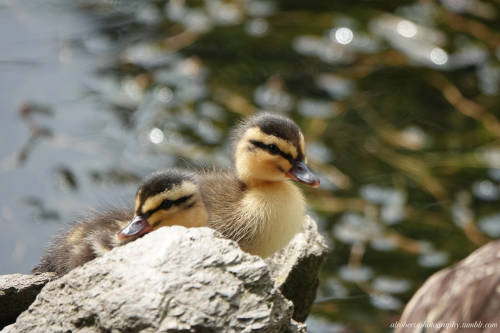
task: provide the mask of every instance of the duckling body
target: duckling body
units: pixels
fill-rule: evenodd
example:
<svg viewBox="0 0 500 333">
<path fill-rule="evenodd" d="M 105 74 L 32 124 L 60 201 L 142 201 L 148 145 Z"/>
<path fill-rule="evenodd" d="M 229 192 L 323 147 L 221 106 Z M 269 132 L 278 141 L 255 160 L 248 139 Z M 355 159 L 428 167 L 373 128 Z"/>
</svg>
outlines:
<svg viewBox="0 0 500 333">
<path fill-rule="evenodd" d="M 209 214 L 209 226 L 219 231 L 226 237 L 237 241 L 242 249 L 247 252 L 265 258 L 284 247 L 296 233 L 300 231 L 305 213 L 305 200 L 301 192 L 295 185 L 288 181 L 258 184 L 257 186 L 248 186 L 232 174 L 209 174 L 204 176 L 200 182 L 203 198 Z"/>
<path fill-rule="evenodd" d="M 201 176 L 199 182 L 202 197 L 208 211 L 208 225 L 222 233 L 226 237 L 237 241 L 242 249 L 250 253 L 265 258 L 284 247 L 301 228 L 305 215 L 306 206 L 304 197 L 300 190 L 290 179 L 294 179 L 311 186 L 319 185 L 319 181 L 305 165 L 305 146 L 303 136 L 296 124 L 288 118 L 268 113 L 264 113 L 250 118 L 235 131 L 234 140 L 234 171 L 225 173 L 211 172 Z"/>
<path fill-rule="evenodd" d="M 132 239 L 120 240 L 117 235 L 130 221 L 134 215 L 133 209 L 110 209 L 109 211 L 101 213 L 94 213 L 90 216 L 75 222 L 70 225 L 59 235 L 53 240 L 40 262 L 33 270 L 34 273 L 51 272 L 55 272 L 59 275 L 63 275 L 74 268 L 83 264 L 109 251 L 113 248 L 126 243 Z"/>
<path fill-rule="evenodd" d="M 47 250 L 39 265 L 33 269 L 33 273 L 50 272 L 55 272 L 59 275 L 64 275 L 72 269 L 100 256 L 114 248 L 129 242 L 162 226 L 179 225 L 187 227 L 196 227 L 205 226 L 207 222 L 207 213 L 193 175 L 176 170 L 168 170 L 151 175 L 139 188 L 136 195 L 135 209 L 113 209 L 103 212 L 94 214 L 70 225 L 64 232 L 57 236 Z"/>
</svg>

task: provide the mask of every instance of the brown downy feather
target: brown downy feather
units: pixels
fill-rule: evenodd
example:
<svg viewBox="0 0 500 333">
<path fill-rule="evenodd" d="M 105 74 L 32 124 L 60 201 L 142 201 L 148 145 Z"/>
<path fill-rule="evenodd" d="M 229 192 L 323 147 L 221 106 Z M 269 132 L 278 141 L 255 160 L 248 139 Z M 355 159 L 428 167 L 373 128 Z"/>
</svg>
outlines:
<svg viewBox="0 0 500 333">
<path fill-rule="evenodd" d="M 241 243 L 250 241 L 253 237 L 252 233 L 243 226 L 235 226 L 233 222 L 239 212 L 237 208 L 244 195 L 247 186 L 233 174 L 228 172 L 215 172 L 205 172 L 200 176 L 199 181 L 200 191 L 208 213 L 209 226 L 220 232 L 226 237 Z"/>
<path fill-rule="evenodd" d="M 33 269 L 33 273 L 51 272 L 55 272 L 60 276 L 65 274 L 74 268 L 83 264 L 101 255 L 115 247 L 124 244 L 130 240 L 119 241 L 116 234 L 125 226 L 129 223 L 133 216 L 133 210 L 113 209 L 103 213 L 96 213 L 75 223 L 70 224 L 65 231 L 54 239 L 47 249 L 39 264 Z"/>
</svg>

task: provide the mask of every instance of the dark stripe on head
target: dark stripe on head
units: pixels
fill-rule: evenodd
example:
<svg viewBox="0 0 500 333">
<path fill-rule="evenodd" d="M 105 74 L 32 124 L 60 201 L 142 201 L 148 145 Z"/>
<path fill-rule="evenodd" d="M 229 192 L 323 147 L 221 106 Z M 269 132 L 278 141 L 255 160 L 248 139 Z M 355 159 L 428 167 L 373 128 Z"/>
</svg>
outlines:
<svg viewBox="0 0 500 333">
<path fill-rule="evenodd" d="M 180 198 L 175 200 L 171 200 L 165 199 L 157 208 L 147 212 L 142 216 L 147 219 L 151 216 L 151 215 L 160 210 L 167 210 L 175 206 L 179 206 L 186 202 L 193 197 L 192 193 L 191 195 L 184 196 Z M 162 221 L 159 221 L 153 225 L 153 227 L 159 224 Z"/>
<path fill-rule="evenodd" d="M 302 162 L 305 158 L 304 153 L 301 148 L 301 133 L 300 129 L 295 122 L 290 119 L 280 115 L 269 113 L 260 113 L 247 119 L 237 131 L 236 136 L 241 137 L 246 130 L 252 127 L 258 127 L 263 133 L 277 137 L 287 141 L 296 147 L 298 155 L 297 160 Z"/>
<path fill-rule="evenodd" d="M 279 155 L 289 161 L 291 165 L 293 165 L 295 161 L 292 155 L 284 152 L 275 145 L 273 144 L 265 144 L 262 142 L 254 140 L 250 140 L 251 143 L 255 146 L 268 152 L 273 155 Z"/>
<path fill-rule="evenodd" d="M 175 169 L 170 169 L 168 170 L 156 172 L 151 175 L 142 183 L 138 189 L 137 193 L 140 194 L 140 203 L 139 207 L 142 207 L 146 199 L 152 197 L 157 194 L 171 189 L 175 186 L 180 185 L 183 181 L 188 180 L 195 183 L 193 175 L 192 174 Z"/>
</svg>

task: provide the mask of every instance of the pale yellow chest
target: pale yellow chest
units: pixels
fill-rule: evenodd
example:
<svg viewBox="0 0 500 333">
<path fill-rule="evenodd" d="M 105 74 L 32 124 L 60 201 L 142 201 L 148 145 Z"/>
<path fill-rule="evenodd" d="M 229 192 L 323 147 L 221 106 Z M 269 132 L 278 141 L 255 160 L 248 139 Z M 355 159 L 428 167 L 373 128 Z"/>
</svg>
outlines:
<svg viewBox="0 0 500 333">
<path fill-rule="evenodd" d="M 293 236 L 301 229 L 305 214 L 305 201 L 301 191 L 292 183 L 288 181 L 265 186 L 260 186 L 249 189 L 243 198 L 241 204 L 241 217 L 254 228 L 252 232 L 253 236 L 250 241 L 242 244 L 242 248 L 248 252 L 262 257 L 266 257 L 286 246 Z"/>
</svg>

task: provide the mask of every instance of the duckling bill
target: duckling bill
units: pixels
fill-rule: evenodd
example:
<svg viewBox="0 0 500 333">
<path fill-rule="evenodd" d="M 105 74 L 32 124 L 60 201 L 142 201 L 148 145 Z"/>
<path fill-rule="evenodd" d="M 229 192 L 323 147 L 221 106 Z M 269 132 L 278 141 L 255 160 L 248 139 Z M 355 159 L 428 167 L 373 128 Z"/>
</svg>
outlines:
<svg viewBox="0 0 500 333">
<path fill-rule="evenodd" d="M 234 155 L 234 172 L 219 173 L 215 172 L 200 176 L 200 188 L 208 213 L 208 224 L 228 238 L 237 241 L 242 249 L 248 252 L 265 258 L 284 247 L 301 228 L 304 220 L 306 207 L 304 197 L 298 187 L 289 180 L 291 179 L 310 186 L 319 186 L 319 179 L 307 166 L 304 137 L 298 126 L 291 120 L 285 117 L 269 113 L 261 113 L 248 119 L 237 128 L 233 135 Z"/>
<path fill-rule="evenodd" d="M 178 170 L 169 170 L 153 174 L 139 186 L 135 199 L 135 209 L 109 209 L 72 224 L 64 232 L 57 236 L 47 250 L 40 263 L 33 269 L 33 273 L 54 272 L 62 276 L 74 268 L 109 251 L 113 248 L 134 240 L 145 234 L 163 226 L 180 225 L 187 227 L 198 227 L 205 226 L 207 222 L 207 214 L 199 192 L 197 183 L 192 175 Z"/>
</svg>

